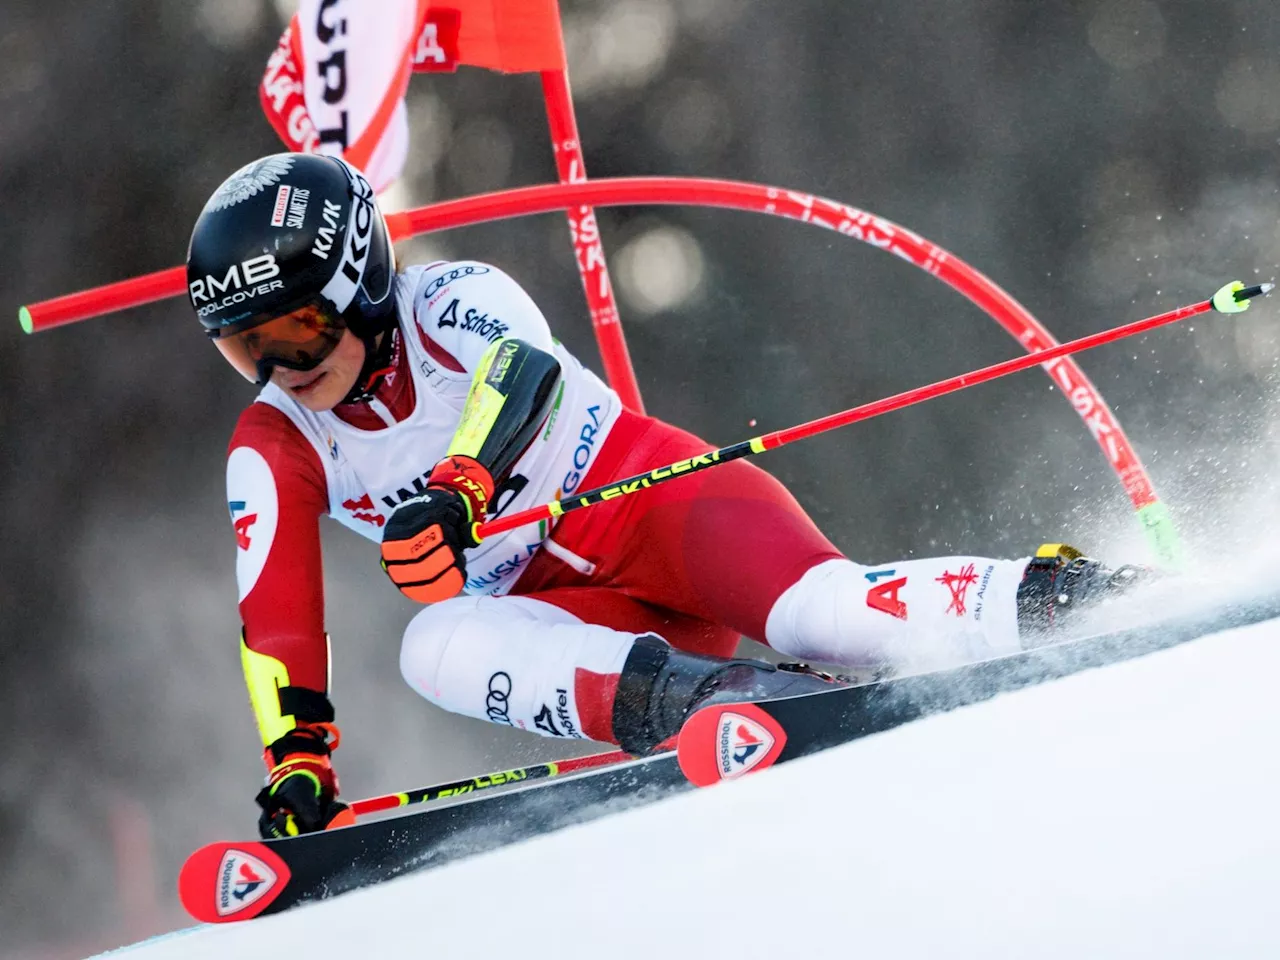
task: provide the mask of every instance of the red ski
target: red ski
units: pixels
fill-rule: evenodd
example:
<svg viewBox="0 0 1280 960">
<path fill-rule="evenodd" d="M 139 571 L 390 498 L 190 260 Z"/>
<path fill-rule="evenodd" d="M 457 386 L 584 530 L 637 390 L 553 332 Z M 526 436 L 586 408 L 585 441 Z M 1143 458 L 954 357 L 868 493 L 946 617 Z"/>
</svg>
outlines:
<svg viewBox="0 0 1280 960">
<path fill-rule="evenodd" d="M 1280 616 L 1279 594 L 1229 608 L 1132 630 L 1068 641 L 935 672 L 900 677 L 774 700 L 714 704 L 695 711 L 684 723 L 676 750 L 680 769 L 695 786 L 709 786 L 902 725 L 922 717 L 986 700 L 1004 693 L 1092 668 L 1131 659 L 1232 627 Z"/>
<path fill-rule="evenodd" d="M 301 902 L 323 899 L 415 870 L 441 865 L 468 852 L 475 853 L 601 816 L 621 806 L 648 803 L 689 784 L 681 775 L 671 751 L 638 760 L 615 751 L 525 767 L 353 803 L 357 816 L 443 799 L 460 801 L 441 807 L 429 805 L 404 815 L 296 837 L 266 841 L 250 840 L 210 843 L 189 856 L 180 873 L 178 885 L 182 905 L 195 920 L 211 923 L 240 921 L 285 910 Z M 469 838 L 464 846 L 455 841 L 462 832 Z"/>
</svg>

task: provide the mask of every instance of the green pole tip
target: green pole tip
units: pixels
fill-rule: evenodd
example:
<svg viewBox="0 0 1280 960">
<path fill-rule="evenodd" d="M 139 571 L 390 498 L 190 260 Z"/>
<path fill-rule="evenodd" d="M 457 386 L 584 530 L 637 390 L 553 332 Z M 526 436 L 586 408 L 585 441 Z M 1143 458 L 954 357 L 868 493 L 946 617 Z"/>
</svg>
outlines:
<svg viewBox="0 0 1280 960">
<path fill-rule="evenodd" d="M 1220 289 L 1213 297 L 1212 304 L 1217 311 L 1224 313 L 1240 313 L 1248 309 L 1250 300 L 1256 297 L 1269 295 L 1276 285 L 1269 283 L 1263 283 L 1246 287 L 1241 281 L 1234 281 Z"/>
<path fill-rule="evenodd" d="M 19 322 L 24 332 L 31 335 L 34 331 L 32 318 L 28 308 L 25 305 L 19 308 Z"/>
<path fill-rule="evenodd" d="M 1225 285 L 1215 293 L 1211 301 L 1214 309 L 1222 313 L 1240 313 L 1248 309 L 1250 296 L 1257 295 L 1258 291 L 1251 293 L 1247 292 L 1243 283 L 1239 281 L 1234 281 Z"/>
</svg>

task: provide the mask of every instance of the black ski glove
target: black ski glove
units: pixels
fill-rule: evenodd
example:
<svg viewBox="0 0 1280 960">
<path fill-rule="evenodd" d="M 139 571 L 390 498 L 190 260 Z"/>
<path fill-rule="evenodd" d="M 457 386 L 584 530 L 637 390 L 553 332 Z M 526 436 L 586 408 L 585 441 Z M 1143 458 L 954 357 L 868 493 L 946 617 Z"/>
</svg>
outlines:
<svg viewBox="0 0 1280 960">
<path fill-rule="evenodd" d="M 330 761 L 331 750 L 337 747 L 339 740 L 336 729 L 332 724 L 312 724 L 297 728 L 267 748 L 268 762 L 273 762 L 265 785 L 255 799 L 263 810 L 259 822 L 259 832 L 264 839 L 287 837 L 355 823 L 355 818 L 348 806 L 337 799 L 339 783 Z M 335 736 L 331 745 L 326 738 L 331 731 Z"/>
</svg>

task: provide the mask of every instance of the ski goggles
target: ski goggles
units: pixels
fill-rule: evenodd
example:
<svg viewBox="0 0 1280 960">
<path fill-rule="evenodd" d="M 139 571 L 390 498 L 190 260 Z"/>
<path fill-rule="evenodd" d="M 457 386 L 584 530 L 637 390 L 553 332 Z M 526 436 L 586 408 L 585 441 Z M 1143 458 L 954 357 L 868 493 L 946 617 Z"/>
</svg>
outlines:
<svg viewBox="0 0 1280 960">
<path fill-rule="evenodd" d="M 284 314 L 235 332 L 210 331 L 214 344 L 231 365 L 247 379 L 263 386 L 269 381 L 273 367 L 280 366 L 304 372 L 314 369 L 334 351 L 347 328 L 345 320 L 327 302 L 316 300 Z"/>
</svg>

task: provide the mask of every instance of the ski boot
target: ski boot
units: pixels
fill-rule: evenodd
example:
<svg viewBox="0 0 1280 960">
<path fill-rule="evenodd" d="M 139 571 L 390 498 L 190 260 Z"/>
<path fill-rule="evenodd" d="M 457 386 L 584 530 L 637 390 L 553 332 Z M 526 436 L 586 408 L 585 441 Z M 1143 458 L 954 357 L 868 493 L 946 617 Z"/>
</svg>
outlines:
<svg viewBox="0 0 1280 960">
<path fill-rule="evenodd" d="M 1061 629 L 1064 622 L 1069 622 L 1078 608 L 1091 607 L 1123 593 L 1138 583 L 1150 579 L 1154 572 L 1152 568 L 1140 565 L 1124 565 L 1112 571 L 1099 561 L 1087 558 L 1078 550 L 1066 544 L 1053 543 L 1042 545 L 1028 564 L 1017 593 L 1018 624 L 1024 650 L 1058 640 L 1052 634 Z"/>
<path fill-rule="evenodd" d="M 612 723 L 615 739 L 624 752 L 647 756 L 679 732 L 685 719 L 697 708 L 715 703 L 757 700 L 817 692 L 847 683 L 847 679 L 820 672 L 798 662 L 777 666 L 751 659 L 729 659 L 689 653 L 675 649 L 658 636 L 650 634 L 638 637 L 622 668 L 614 700 Z"/>
</svg>

